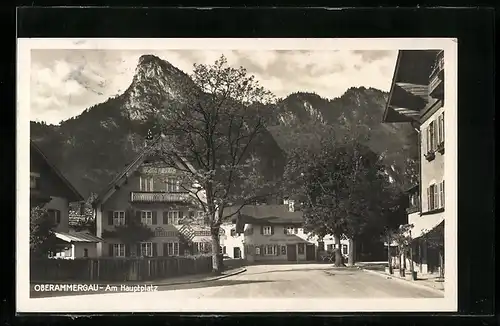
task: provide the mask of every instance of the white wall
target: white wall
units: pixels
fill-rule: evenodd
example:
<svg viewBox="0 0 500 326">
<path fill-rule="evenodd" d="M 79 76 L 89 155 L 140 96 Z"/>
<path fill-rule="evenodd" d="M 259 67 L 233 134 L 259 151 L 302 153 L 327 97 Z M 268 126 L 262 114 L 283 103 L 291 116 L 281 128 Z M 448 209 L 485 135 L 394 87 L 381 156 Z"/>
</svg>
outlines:
<svg viewBox="0 0 500 326">
<path fill-rule="evenodd" d="M 221 246 L 226 248 L 226 255 L 232 258 L 236 258 L 234 255 L 234 248 L 239 248 L 241 258 L 245 258 L 244 253 L 244 238 L 243 234 L 235 234 L 233 237 L 231 234 L 231 230 L 236 229 L 236 225 L 234 224 L 228 223 L 221 226 L 225 230 L 225 235 L 221 237 Z"/>
</svg>

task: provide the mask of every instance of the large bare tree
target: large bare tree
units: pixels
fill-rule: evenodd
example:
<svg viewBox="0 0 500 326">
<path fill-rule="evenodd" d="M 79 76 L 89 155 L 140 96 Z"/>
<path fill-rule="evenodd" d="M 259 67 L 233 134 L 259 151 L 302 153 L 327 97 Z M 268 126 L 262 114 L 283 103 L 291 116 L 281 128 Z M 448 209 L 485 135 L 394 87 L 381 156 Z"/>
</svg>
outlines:
<svg viewBox="0 0 500 326">
<path fill-rule="evenodd" d="M 221 273 L 222 264 L 219 235 L 221 224 L 237 213 L 243 206 L 273 193 L 275 189 L 276 179 L 271 182 L 263 176 L 261 162 L 255 152 L 264 140 L 266 114 L 270 113 L 276 103 L 275 97 L 261 86 L 243 67 L 235 68 L 229 66 L 225 57 L 221 56 L 213 65 L 195 64 L 191 78 L 194 83 L 189 82 L 182 86 L 189 95 L 176 104 L 166 103 L 155 120 L 157 133 L 161 133 L 163 138 L 159 143 L 157 152 L 164 162 L 177 170 L 184 180 L 180 183 L 183 190 L 189 192 L 203 209 L 206 223 L 210 226 L 213 257 L 213 272 Z M 229 206 L 238 207 L 229 214 L 223 211 Z M 177 163 L 180 157 L 182 164 Z"/>
</svg>

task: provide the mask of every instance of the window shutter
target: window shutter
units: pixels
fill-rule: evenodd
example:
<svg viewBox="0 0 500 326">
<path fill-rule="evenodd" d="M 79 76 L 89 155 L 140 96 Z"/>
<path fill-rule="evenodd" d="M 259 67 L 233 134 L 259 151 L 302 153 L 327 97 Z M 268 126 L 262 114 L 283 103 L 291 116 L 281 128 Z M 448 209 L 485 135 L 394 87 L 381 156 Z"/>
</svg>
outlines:
<svg viewBox="0 0 500 326">
<path fill-rule="evenodd" d="M 109 244 L 109 256 L 112 257 L 114 256 L 114 249 L 113 251 L 114 247 L 113 244 Z"/>
<path fill-rule="evenodd" d="M 283 233 L 286 234 L 287 234 L 287 227 L 285 227 L 287 226 L 283 227 Z"/>
<path fill-rule="evenodd" d="M 136 245 L 136 253 L 137 257 L 141 257 L 142 255 L 141 249 L 141 245 L 142 244 L 138 243 Z"/>
<path fill-rule="evenodd" d="M 179 215 L 177 216 L 179 216 L 179 220 L 182 220 L 183 218 L 183 211 L 179 211 Z"/>
<path fill-rule="evenodd" d="M 264 228 L 261 224 L 260 229 L 260 233 L 262 236 L 264 232 L 263 231 Z"/>
<path fill-rule="evenodd" d="M 158 255 L 157 248 L 158 250 L 157 245 L 157 243 L 154 243 L 153 241 L 152 246 L 152 255 L 153 257 L 157 257 Z"/>
<path fill-rule="evenodd" d="M 157 211 L 152 211 L 152 224 L 155 225 L 157 224 Z"/>
<path fill-rule="evenodd" d="M 274 235 L 274 226 L 271 225 L 270 228 L 271 226 L 271 235 Z"/>
<path fill-rule="evenodd" d="M 279 256 L 280 255 L 280 251 L 281 247 L 279 246 L 275 246 L 274 248 L 276 252 L 275 253 L 276 256 Z"/>
<path fill-rule="evenodd" d="M 445 204 L 445 182 L 443 179 L 442 184 L 442 205 L 444 208 Z"/>
<path fill-rule="evenodd" d="M 125 255 L 126 257 L 130 257 L 131 255 L 130 248 L 130 244 L 124 244 L 125 248 Z"/>
<path fill-rule="evenodd" d="M 163 211 L 163 224 L 168 224 L 168 211 Z"/>
<path fill-rule="evenodd" d="M 445 123 L 444 125 L 445 120 L 444 115 L 444 111 L 441 116 L 442 118 L 442 139 L 443 143 L 445 139 Z"/>
<path fill-rule="evenodd" d="M 298 228 L 294 228 L 294 234 L 298 234 Z"/>
<path fill-rule="evenodd" d="M 260 248 L 260 255 L 264 255 L 265 246 L 263 245 L 261 245 Z"/>
<path fill-rule="evenodd" d="M 425 139 L 426 148 L 425 149 L 425 153 L 428 153 L 430 150 L 430 142 L 429 144 L 430 139 L 429 135 L 430 133 L 429 129 L 430 129 L 428 126 L 425 130 L 424 134 L 423 135 Z"/>
<path fill-rule="evenodd" d="M 113 211 L 108 211 L 108 225 L 113 225 Z"/>
<path fill-rule="evenodd" d="M 163 243 L 163 251 L 162 255 L 164 256 L 168 256 L 168 249 L 167 245 L 168 245 L 167 243 Z"/>
<path fill-rule="evenodd" d="M 429 211 L 432 209 L 431 202 L 430 187 L 429 187 L 425 190 L 427 190 L 427 203 L 428 201 L 427 206 L 428 206 L 427 209 Z"/>
<path fill-rule="evenodd" d="M 139 210 L 138 209 L 135 213 L 136 221 L 137 223 L 141 223 L 141 211 Z"/>
<path fill-rule="evenodd" d="M 130 215 L 130 211 L 128 210 L 126 210 L 124 214 L 125 214 L 125 225 L 129 225 L 131 223 L 130 220 L 131 216 Z"/>
</svg>

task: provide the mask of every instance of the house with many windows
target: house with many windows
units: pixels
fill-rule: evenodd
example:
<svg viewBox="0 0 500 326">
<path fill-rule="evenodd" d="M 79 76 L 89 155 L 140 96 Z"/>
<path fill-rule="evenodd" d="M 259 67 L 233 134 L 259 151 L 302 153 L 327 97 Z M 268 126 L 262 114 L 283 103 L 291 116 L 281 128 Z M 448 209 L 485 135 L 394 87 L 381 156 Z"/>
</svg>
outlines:
<svg viewBox="0 0 500 326">
<path fill-rule="evenodd" d="M 247 205 L 242 208 L 232 207 L 226 209 L 225 214 L 230 215 L 239 209 L 232 219 L 234 223 L 233 233 L 239 237 L 243 251 L 243 257 L 249 262 L 290 262 L 313 261 L 320 259 L 320 255 L 327 250 L 332 251 L 335 247 L 335 239 L 330 236 L 321 239 L 304 231 L 303 226 L 303 216 L 301 211 L 296 211 L 292 201 L 286 204 L 272 205 Z M 348 256 L 348 240 L 341 240 L 341 251 L 344 256 Z"/>
<path fill-rule="evenodd" d="M 212 248 L 210 230 L 205 221 L 205 216 L 199 201 L 190 190 L 194 185 L 187 185 L 181 175 L 181 170 L 194 169 L 190 163 L 177 156 L 172 159 L 178 167 L 173 167 L 155 154 L 154 148 L 156 140 L 148 144 L 143 151 L 101 191 L 93 203 L 97 234 L 105 240 L 98 248 L 98 255 L 108 257 L 144 256 L 148 257 L 211 253 Z M 149 235 L 135 241 L 128 242 L 118 235 L 117 230 L 128 230 L 132 234 L 144 231 L 141 227 L 148 229 Z M 203 198 L 204 192 L 200 191 L 198 197 Z"/>
<path fill-rule="evenodd" d="M 408 223 L 413 225 L 410 236 L 413 240 L 413 258 L 417 272 L 427 274 L 444 270 L 444 232 L 445 202 L 444 155 L 447 141 L 445 137 L 445 126 L 444 67 L 444 50 L 401 50 L 398 55 L 390 93 L 383 119 L 384 123 L 410 123 L 419 133 L 420 183 L 408 190 L 410 205 L 408 209 Z"/>
<path fill-rule="evenodd" d="M 74 232 L 70 230 L 69 223 L 69 203 L 82 203 L 84 198 L 63 175 L 56 166 L 52 163 L 38 146 L 32 141 L 30 141 L 30 207 L 41 207 L 47 210 L 48 216 L 54 225 L 53 232 L 60 241 L 58 248 L 55 252 L 49 253 L 49 257 L 69 259 L 91 257 L 96 257 L 96 244 L 102 240 L 86 232 Z"/>
</svg>

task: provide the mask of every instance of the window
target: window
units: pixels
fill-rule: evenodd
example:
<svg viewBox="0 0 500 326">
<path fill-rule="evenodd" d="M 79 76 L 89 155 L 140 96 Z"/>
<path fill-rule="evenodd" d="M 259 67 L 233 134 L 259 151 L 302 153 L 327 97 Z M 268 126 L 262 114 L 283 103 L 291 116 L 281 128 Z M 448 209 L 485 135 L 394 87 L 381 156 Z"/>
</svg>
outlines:
<svg viewBox="0 0 500 326">
<path fill-rule="evenodd" d="M 40 176 L 38 173 L 34 172 L 30 172 L 30 189 L 37 189 L 38 187 L 37 181 Z"/>
<path fill-rule="evenodd" d="M 346 245 L 342 245 L 342 253 L 343 255 L 347 255 L 348 253 L 348 246 Z"/>
<path fill-rule="evenodd" d="M 444 143 L 444 112 L 440 114 L 438 118 L 438 125 L 437 141 L 438 145 Z"/>
<path fill-rule="evenodd" d="M 60 224 L 61 222 L 61 211 L 53 209 L 48 209 L 47 212 L 49 216 L 50 219 L 56 224 Z"/>
<path fill-rule="evenodd" d="M 141 255 L 145 257 L 152 257 L 153 255 L 153 250 L 152 248 L 153 246 L 151 242 L 144 242 L 140 244 L 141 246 Z"/>
<path fill-rule="evenodd" d="M 88 250 L 86 247 L 84 250 L 83 256 L 84 258 L 88 258 Z"/>
<path fill-rule="evenodd" d="M 439 197 L 440 195 L 438 187 L 436 184 L 432 184 L 427 190 L 428 204 L 428 211 L 432 211 L 436 209 L 440 208 L 439 203 Z"/>
<path fill-rule="evenodd" d="M 164 255 L 173 256 L 178 256 L 179 254 L 179 243 L 177 242 L 169 242 L 164 244 Z"/>
<path fill-rule="evenodd" d="M 230 235 L 233 237 L 235 237 L 237 234 L 235 229 L 231 229 L 230 231 Z"/>
<path fill-rule="evenodd" d="M 179 223 L 179 218 L 180 214 L 179 211 L 168 211 L 164 213 L 163 220 L 163 224 L 178 225 Z"/>
<path fill-rule="evenodd" d="M 255 246 L 255 255 L 261 255 L 260 249 L 261 248 L 257 246 L 256 248 Z"/>
<path fill-rule="evenodd" d="M 323 241 L 318 241 L 318 250 L 320 251 L 324 251 L 325 249 L 325 245 Z"/>
<path fill-rule="evenodd" d="M 145 225 L 152 225 L 152 211 L 141 211 L 141 223 Z"/>
<path fill-rule="evenodd" d="M 265 235 L 272 235 L 273 233 L 273 231 L 272 226 L 263 226 L 262 229 L 262 234 Z"/>
<path fill-rule="evenodd" d="M 267 245 L 263 248 L 265 248 L 265 255 L 276 255 L 276 247 L 272 245 Z"/>
<path fill-rule="evenodd" d="M 123 211 L 114 211 L 113 214 L 113 225 L 117 226 L 121 225 L 125 225 L 125 212 Z"/>
<path fill-rule="evenodd" d="M 333 251 L 333 244 L 328 244 L 327 247 L 327 251 Z"/>
<path fill-rule="evenodd" d="M 296 228 L 292 226 L 288 226 L 290 227 L 285 227 L 284 229 L 284 233 L 288 235 L 297 234 L 298 232 L 297 228 Z"/>
<path fill-rule="evenodd" d="M 113 247 L 113 256 L 116 257 L 125 257 L 125 244 L 114 244 Z"/>
<path fill-rule="evenodd" d="M 153 190 L 153 177 L 151 176 L 141 176 L 140 179 L 140 191 L 148 192 L 152 192 Z"/>
<path fill-rule="evenodd" d="M 180 182 L 176 179 L 172 178 L 168 178 L 166 181 L 166 191 L 169 192 L 179 192 L 180 190 Z"/>
<path fill-rule="evenodd" d="M 281 255 L 286 255 L 287 253 L 287 247 L 285 246 L 281 246 Z"/>
</svg>

